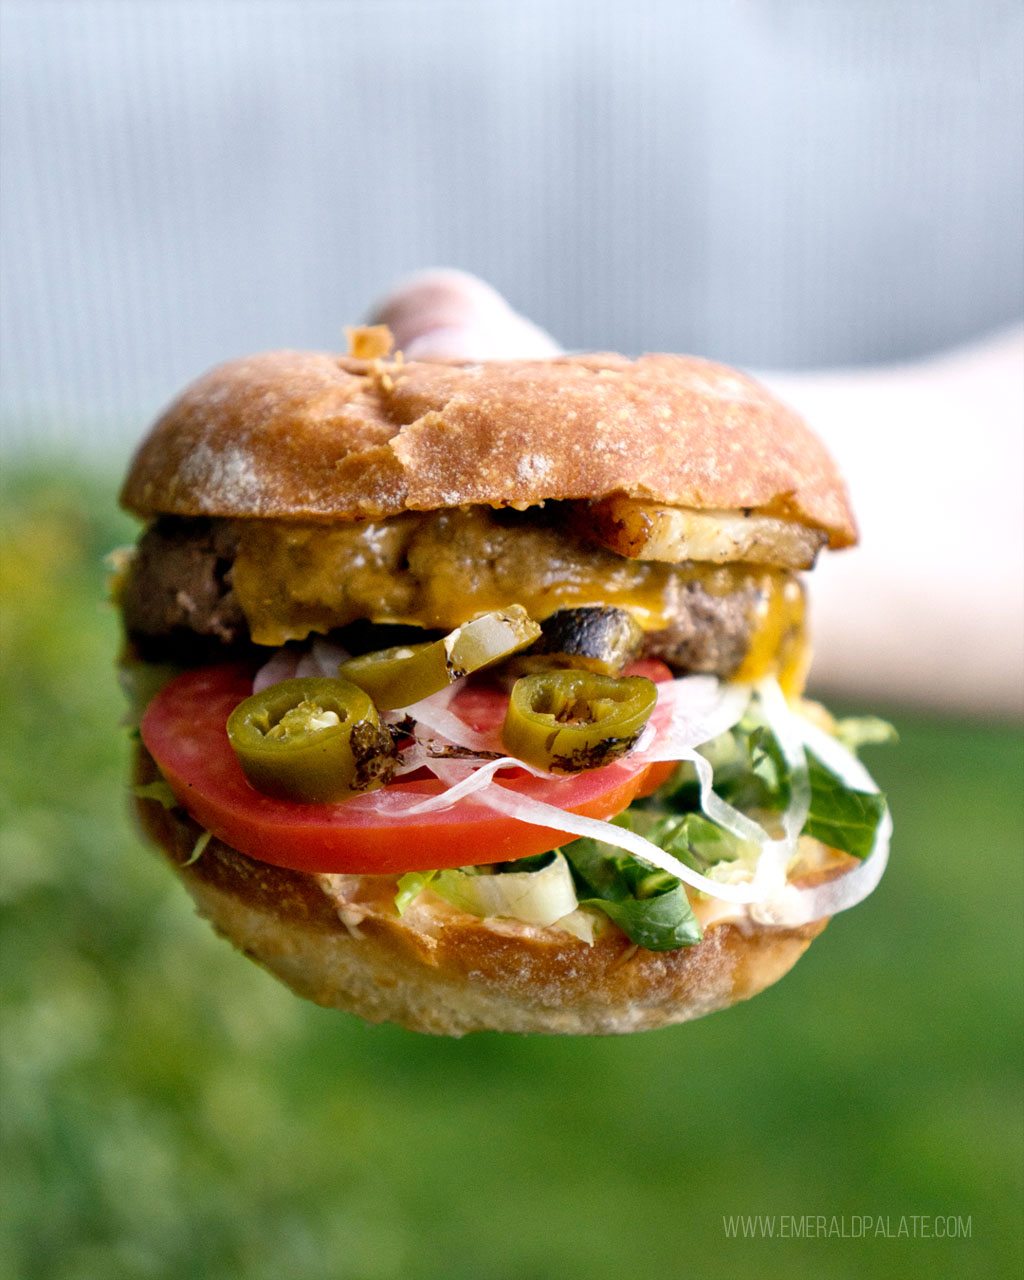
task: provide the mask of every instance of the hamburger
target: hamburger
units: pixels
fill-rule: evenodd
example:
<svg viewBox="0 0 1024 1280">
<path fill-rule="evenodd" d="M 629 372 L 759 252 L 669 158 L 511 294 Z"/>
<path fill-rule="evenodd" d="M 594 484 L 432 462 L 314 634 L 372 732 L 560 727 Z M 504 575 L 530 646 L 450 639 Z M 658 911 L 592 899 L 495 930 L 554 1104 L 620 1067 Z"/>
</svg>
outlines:
<svg viewBox="0 0 1024 1280">
<path fill-rule="evenodd" d="M 891 823 L 884 798 L 854 754 L 859 739 L 880 737 L 879 722 L 840 722 L 802 697 L 809 656 L 802 577 L 822 549 L 853 545 L 857 532 L 842 480 L 824 447 L 798 417 L 753 380 L 725 366 L 686 356 L 589 354 L 520 361 L 404 361 L 382 326 L 351 331 L 349 355 L 281 351 L 235 360 L 205 374 L 167 408 L 134 455 L 120 499 L 145 524 L 137 545 L 120 558 L 114 588 L 125 631 L 121 668 L 138 726 L 133 793 L 139 820 L 216 930 L 305 998 L 377 1021 L 455 1037 L 473 1030 L 592 1034 L 624 1033 L 685 1021 L 755 995 L 787 972 L 834 913 L 866 897 L 884 871 Z"/>
</svg>

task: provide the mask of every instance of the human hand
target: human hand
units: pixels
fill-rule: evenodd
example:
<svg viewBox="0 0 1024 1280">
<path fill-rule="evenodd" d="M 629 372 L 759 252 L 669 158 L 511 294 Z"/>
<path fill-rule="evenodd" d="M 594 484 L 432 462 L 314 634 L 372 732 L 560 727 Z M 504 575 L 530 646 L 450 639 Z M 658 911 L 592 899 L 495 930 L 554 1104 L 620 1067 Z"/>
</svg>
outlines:
<svg viewBox="0 0 1024 1280">
<path fill-rule="evenodd" d="M 760 372 L 756 376 L 805 417 L 837 458 L 850 486 L 862 529 L 862 545 L 852 552 L 821 557 L 811 590 L 812 634 L 818 655 L 812 673 L 816 685 L 848 696 L 913 702 L 976 714 L 1019 715 L 1024 709 L 1024 592 L 1021 440 L 1024 334 L 1016 329 L 962 350 L 903 365 L 806 373 Z M 491 286 L 466 272 L 439 268 L 411 277 L 376 307 L 372 321 L 387 324 L 407 358 L 476 360 L 547 357 L 561 352 L 555 339 L 515 312 Z"/>
<path fill-rule="evenodd" d="M 401 283 L 375 307 L 369 323 L 388 325 L 398 347 L 408 359 L 501 359 L 540 358 L 561 353 L 557 342 L 535 324 L 516 313 L 494 288 L 469 273 L 453 269 L 432 269 L 418 274 Z"/>
</svg>

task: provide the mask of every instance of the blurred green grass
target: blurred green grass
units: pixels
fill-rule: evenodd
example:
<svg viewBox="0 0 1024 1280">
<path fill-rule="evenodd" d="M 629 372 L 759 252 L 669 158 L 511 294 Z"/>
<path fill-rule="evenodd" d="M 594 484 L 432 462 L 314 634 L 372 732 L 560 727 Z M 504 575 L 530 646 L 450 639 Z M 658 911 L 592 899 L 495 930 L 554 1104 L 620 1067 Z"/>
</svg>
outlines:
<svg viewBox="0 0 1024 1280">
<path fill-rule="evenodd" d="M 865 905 L 835 921 L 786 981 L 751 1003 L 687 1026 L 611 1041 L 479 1036 L 452 1043 L 373 1026 L 301 1003 L 215 937 L 131 827 L 126 804 L 127 739 L 113 669 L 117 620 L 103 601 L 104 553 L 133 537 L 134 525 L 115 510 L 113 478 L 41 463 L 6 467 L 0 499 L 3 660 L 0 771 L 2 838 L 2 1222 L 0 1276 L 98 1280 L 114 1277 L 215 1277 L 404 1280 L 657 1276 L 1015 1276 L 1021 1274 L 1022 1131 L 1021 1079 L 1022 868 L 1021 739 L 1016 729 L 875 708 L 897 721 L 902 744 L 874 751 L 868 761 L 890 794 L 897 823 L 893 859 L 883 885 Z M 890 1218 L 941 1214 L 969 1221 L 969 1238 L 726 1238 L 724 1216 L 785 1217 Z"/>
</svg>

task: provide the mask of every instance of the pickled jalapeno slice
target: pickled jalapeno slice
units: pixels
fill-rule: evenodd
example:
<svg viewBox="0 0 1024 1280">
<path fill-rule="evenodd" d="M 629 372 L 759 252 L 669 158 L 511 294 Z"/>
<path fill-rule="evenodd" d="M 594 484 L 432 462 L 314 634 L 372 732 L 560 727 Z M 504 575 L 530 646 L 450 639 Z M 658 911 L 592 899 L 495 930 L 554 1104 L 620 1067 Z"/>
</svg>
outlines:
<svg viewBox="0 0 1024 1280">
<path fill-rule="evenodd" d="M 567 669 L 524 675 L 514 684 L 502 732 L 502 742 L 510 754 L 535 766 L 557 773 L 573 773 L 604 766 L 625 755 L 639 738 L 655 706 L 658 692 L 653 681 L 641 676 L 618 678 L 585 671 Z"/>
<path fill-rule="evenodd" d="M 278 682 L 238 704 L 227 720 L 228 739 L 251 786 L 275 798 L 304 803 L 335 803 L 386 784 L 392 777 L 395 753 L 392 738 L 369 695 L 348 680 L 326 677 L 305 677 Z"/>
<path fill-rule="evenodd" d="M 380 710 L 387 711 L 416 702 L 445 686 L 449 682 L 439 641 L 393 647 L 365 654 L 346 661 L 339 668 L 339 675 L 361 688 L 369 695 Z"/>
<path fill-rule="evenodd" d="M 490 665 L 532 644 L 540 634 L 540 628 L 518 604 L 504 610 L 491 612 L 463 624 L 441 639 L 431 643 L 395 647 L 362 655 L 342 664 L 338 674 L 365 690 L 380 710 L 388 711 L 407 706 L 441 690 L 456 679 Z"/>
</svg>

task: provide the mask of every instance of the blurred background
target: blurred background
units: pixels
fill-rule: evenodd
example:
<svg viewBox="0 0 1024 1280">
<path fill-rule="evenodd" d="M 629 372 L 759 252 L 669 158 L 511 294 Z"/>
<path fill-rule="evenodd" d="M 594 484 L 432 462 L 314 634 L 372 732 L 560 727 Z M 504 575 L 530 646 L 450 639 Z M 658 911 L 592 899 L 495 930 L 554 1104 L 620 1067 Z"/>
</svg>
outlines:
<svg viewBox="0 0 1024 1280">
<path fill-rule="evenodd" d="M 1020 435 L 1024 8 L 1007 0 L 674 0 L 640 0 L 630 7 L 573 0 L 3 0 L 0 4 L 0 386 L 2 559 L 3 1121 L 0 1275 L 74 1277 L 612 1277 L 640 1267 L 656 1276 L 1019 1275 L 1024 1111 L 1021 1098 L 1022 851 Z M 811 416 L 847 465 L 866 537 L 845 580 L 822 574 L 819 685 L 846 709 L 888 714 L 903 740 L 868 759 L 897 815 L 892 867 L 873 899 L 833 923 L 793 975 L 753 1003 L 692 1025 L 612 1042 L 481 1037 L 439 1043 L 304 1006 L 212 936 L 128 822 L 127 743 L 112 667 L 118 628 L 104 601 L 104 553 L 135 536 L 114 495 L 134 440 L 181 385 L 222 358 L 276 346 L 338 348 L 349 325 L 408 272 L 441 263 L 480 273 L 567 347 L 688 350 L 767 372 Z M 954 1238 L 727 1238 L 726 1215 L 969 1219 Z"/>
<path fill-rule="evenodd" d="M 170 394 L 210 363 L 275 345 L 334 349 L 379 293 L 409 271 L 444 263 L 479 273 L 570 348 L 692 351 L 746 366 L 800 369 L 910 359 L 966 342 L 1020 318 L 1024 271 L 1021 251 L 1022 9 L 1014 0 L 863 0 L 852 6 L 812 0 L 642 0 L 628 12 L 607 2 L 522 0 L 4 0 L 4 425 L 12 434 L 125 448 Z"/>
</svg>

